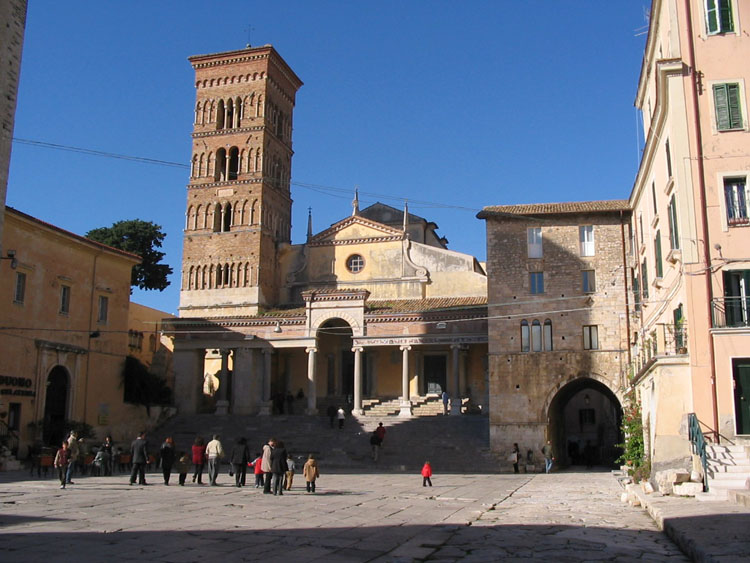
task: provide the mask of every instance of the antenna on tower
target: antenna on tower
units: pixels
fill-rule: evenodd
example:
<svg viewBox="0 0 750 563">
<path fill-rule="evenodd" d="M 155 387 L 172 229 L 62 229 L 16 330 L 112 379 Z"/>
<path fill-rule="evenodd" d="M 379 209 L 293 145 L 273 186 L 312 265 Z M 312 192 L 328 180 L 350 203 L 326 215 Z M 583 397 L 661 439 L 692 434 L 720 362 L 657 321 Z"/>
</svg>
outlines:
<svg viewBox="0 0 750 563">
<path fill-rule="evenodd" d="M 247 39 L 246 48 L 250 48 L 251 46 L 251 40 L 250 42 L 251 36 L 251 32 L 255 30 L 256 29 L 249 24 L 246 27 L 247 35 Z"/>
</svg>

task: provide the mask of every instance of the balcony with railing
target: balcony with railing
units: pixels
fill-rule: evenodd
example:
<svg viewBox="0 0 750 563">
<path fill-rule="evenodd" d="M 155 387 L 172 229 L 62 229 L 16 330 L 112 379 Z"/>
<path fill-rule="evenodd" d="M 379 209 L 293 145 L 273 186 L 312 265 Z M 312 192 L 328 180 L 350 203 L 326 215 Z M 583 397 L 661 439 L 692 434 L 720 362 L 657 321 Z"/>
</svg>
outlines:
<svg viewBox="0 0 750 563">
<path fill-rule="evenodd" d="M 750 327 L 750 297 L 731 296 L 729 297 L 720 297 L 712 300 L 712 306 L 713 324 L 714 328 L 745 328 Z"/>
<path fill-rule="evenodd" d="M 671 323 L 662 323 L 654 325 L 653 329 L 646 336 L 643 341 L 638 354 L 634 356 L 631 366 L 631 372 L 636 380 L 649 370 L 658 360 L 676 356 L 686 357 L 688 353 L 687 344 L 687 326 L 683 321 L 677 324 Z"/>
</svg>

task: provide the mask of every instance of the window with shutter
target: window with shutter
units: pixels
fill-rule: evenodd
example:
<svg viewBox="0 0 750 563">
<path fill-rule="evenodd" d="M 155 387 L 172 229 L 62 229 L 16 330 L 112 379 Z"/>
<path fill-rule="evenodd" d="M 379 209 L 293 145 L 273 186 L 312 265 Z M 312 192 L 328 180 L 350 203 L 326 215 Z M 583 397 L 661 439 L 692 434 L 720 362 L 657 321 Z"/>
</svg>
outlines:
<svg viewBox="0 0 750 563">
<path fill-rule="evenodd" d="M 655 270 L 657 278 L 662 278 L 663 274 L 662 255 L 660 230 L 657 230 L 656 235 L 654 240 L 655 260 Z"/>
<path fill-rule="evenodd" d="M 748 195 L 746 183 L 746 178 L 725 178 L 724 182 L 725 200 L 727 216 L 727 220 L 729 227 L 750 224 L 750 211 L 748 208 Z"/>
<path fill-rule="evenodd" d="M 680 249 L 679 241 L 679 237 L 675 196 L 673 195 L 670 200 L 668 212 L 668 217 L 671 249 Z"/>
<path fill-rule="evenodd" d="M 720 34 L 734 31 L 734 26 L 732 8 L 732 0 L 705 0 L 706 12 L 706 24 L 708 34 Z"/>
<path fill-rule="evenodd" d="M 713 85 L 714 100 L 717 130 L 722 131 L 741 129 L 743 128 L 742 114 L 740 104 L 740 91 L 739 84 L 735 83 L 726 83 Z"/>
</svg>

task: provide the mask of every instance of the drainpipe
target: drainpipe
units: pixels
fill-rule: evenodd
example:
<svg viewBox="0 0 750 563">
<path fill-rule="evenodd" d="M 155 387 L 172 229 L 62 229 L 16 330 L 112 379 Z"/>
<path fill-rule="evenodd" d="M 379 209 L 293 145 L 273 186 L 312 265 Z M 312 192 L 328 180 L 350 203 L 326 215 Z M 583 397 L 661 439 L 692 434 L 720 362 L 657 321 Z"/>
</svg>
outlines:
<svg viewBox="0 0 750 563">
<path fill-rule="evenodd" d="M 707 313 L 709 328 L 708 333 L 710 376 L 712 391 L 713 425 L 717 443 L 720 443 L 715 358 L 714 340 L 711 331 L 713 327 L 712 303 L 713 299 L 713 293 L 711 275 L 711 267 L 709 229 L 706 207 L 707 203 L 706 194 L 703 145 L 698 98 L 698 87 L 696 82 L 695 55 L 693 35 L 693 25 L 690 0 L 684 0 L 686 13 L 688 34 L 688 68 L 693 77 L 691 81 L 693 100 L 693 112 L 697 149 L 698 180 L 700 203 L 700 213 L 701 227 L 703 231 L 703 260 Z"/>
</svg>

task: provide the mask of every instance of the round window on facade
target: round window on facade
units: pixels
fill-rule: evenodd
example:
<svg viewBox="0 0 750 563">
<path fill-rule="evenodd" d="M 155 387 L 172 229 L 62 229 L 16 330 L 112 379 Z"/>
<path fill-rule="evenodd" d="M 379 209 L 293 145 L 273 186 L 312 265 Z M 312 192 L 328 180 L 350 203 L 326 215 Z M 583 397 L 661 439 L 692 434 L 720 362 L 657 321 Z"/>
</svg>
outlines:
<svg viewBox="0 0 750 563">
<path fill-rule="evenodd" d="M 364 260 L 362 256 L 358 254 L 354 254 L 349 257 L 346 262 L 347 268 L 350 272 L 354 273 L 358 273 L 363 270 L 365 264 Z"/>
</svg>

